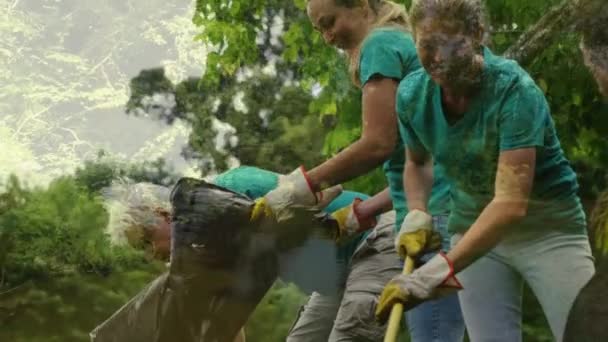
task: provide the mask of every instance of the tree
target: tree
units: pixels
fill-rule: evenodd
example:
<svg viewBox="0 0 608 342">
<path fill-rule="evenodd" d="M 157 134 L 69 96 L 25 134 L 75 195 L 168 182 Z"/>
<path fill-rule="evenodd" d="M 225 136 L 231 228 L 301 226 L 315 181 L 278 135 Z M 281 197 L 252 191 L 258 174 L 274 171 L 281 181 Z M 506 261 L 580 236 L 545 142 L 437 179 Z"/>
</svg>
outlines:
<svg viewBox="0 0 608 342">
<path fill-rule="evenodd" d="M 54 180 L 47 189 L 24 189 L 16 177 L 11 177 L 6 185 L 6 191 L 0 195 L 0 318 L 0 340 L 13 341 L 80 341 L 88 339 L 88 332 L 102 319 L 107 317 L 157 274 L 162 270 L 162 265 L 148 261 L 142 253 L 132 249 L 112 246 L 104 232 L 108 217 L 98 196 L 83 189 L 70 177 L 64 177 Z"/>
<path fill-rule="evenodd" d="M 124 178 L 128 179 L 133 182 L 146 182 L 166 186 L 170 186 L 176 184 L 179 178 L 162 158 L 155 161 L 149 161 L 135 164 L 113 159 L 102 150 L 98 152 L 97 160 L 89 160 L 85 161 L 83 166 L 76 168 L 74 175 L 74 179 L 76 183 L 92 193 L 96 192 L 105 187 L 110 186 L 113 180 Z"/>
<path fill-rule="evenodd" d="M 244 71 L 239 80 L 225 80 L 222 89 L 201 87 L 201 80 L 197 78 L 190 78 L 174 86 L 165 76 L 163 68 L 144 70 L 131 81 L 132 94 L 127 105 L 127 112 L 134 115 L 149 114 L 170 124 L 179 119 L 188 122 L 192 129 L 188 145 L 182 152 L 187 158 L 199 160 L 203 175 L 213 171 L 220 172 L 228 168 L 232 160 L 237 159 L 241 164 L 253 165 L 284 173 L 295 169 L 302 160 L 316 162 L 320 161 L 320 151 L 323 145 L 323 138 L 327 129 L 317 116 L 309 115 L 308 109 L 312 96 L 290 83 L 288 79 L 273 76 L 260 68 Z"/>
<path fill-rule="evenodd" d="M 521 34 L 515 43 L 511 45 L 505 52 L 505 56 L 517 60 L 521 65 L 526 65 L 539 55 L 542 50 L 557 40 L 564 31 L 571 31 L 584 25 L 589 22 L 592 17 L 607 5 L 599 0 L 582 0 L 578 1 L 564 0 L 559 4 L 551 8 L 533 25 L 525 32 Z"/>
</svg>

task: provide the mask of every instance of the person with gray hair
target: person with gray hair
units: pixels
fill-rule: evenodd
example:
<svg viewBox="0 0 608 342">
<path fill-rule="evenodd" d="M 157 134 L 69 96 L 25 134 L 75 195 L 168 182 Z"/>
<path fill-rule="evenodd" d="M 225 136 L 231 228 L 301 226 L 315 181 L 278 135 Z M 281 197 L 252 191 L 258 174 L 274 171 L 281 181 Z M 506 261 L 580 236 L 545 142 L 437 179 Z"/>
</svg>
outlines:
<svg viewBox="0 0 608 342">
<path fill-rule="evenodd" d="M 134 248 L 145 250 L 149 256 L 162 260 L 168 260 L 170 252 L 170 234 L 171 206 L 169 200 L 171 190 L 166 187 L 146 182 L 134 183 L 124 180 L 115 181 L 108 187 L 102 189 L 101 193 L 105 200 L 104 205 L 109 215 L 109 220 L 106 231 L 112 243 L 118 245 L 129 245 Z"/>
</svg>

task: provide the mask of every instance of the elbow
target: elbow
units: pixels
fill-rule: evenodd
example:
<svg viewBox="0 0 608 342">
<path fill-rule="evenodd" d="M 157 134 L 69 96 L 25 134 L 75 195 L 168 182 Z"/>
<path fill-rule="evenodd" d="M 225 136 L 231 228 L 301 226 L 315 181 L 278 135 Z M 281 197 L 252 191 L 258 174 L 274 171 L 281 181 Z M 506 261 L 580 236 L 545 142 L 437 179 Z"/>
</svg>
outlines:
<svg viewBox="0 0 608 342">
<path fill-rule="evenodd" d="M 511 222 L 517 222 L 525 218 L 528 214 L 528 200 L 499 200 L 495 199 L 494 201 L 500 206 L 500 211 L 503 215 L 507 216 L 507 220 Z"/>
<path fill-rule="evenodd" d="M 363 143 L 368 147 L 369 155 L 378 160 L 383 161 L 389 159 L 395 148 L 396 143 L 394 140 L 386 139 L 368 139 Z"/>
<path fill-rule="evenodd" d="M 515 205 L 513 209 L 512 210 L 512 219 L 515 221 L 519 221 L 523 219 L 527 216 L 528 212 L 528 208 L 527 204 L 528 203 L 524 204 Z"/>
</svg>

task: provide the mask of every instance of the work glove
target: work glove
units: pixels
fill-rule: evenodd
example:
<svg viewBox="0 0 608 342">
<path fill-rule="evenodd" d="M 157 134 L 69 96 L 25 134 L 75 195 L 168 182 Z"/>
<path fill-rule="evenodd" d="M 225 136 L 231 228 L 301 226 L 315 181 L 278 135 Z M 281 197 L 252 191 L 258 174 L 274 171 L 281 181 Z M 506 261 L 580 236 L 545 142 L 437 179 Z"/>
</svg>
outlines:
<svg viewBox="0 0 608 342">
<path fill-rule="evenodd" d="M 335 223 L 333 226 L 334 231 L 332 235 L 337 243 L 341 244 L 348 241 L 359 233 L 372 228 L 377 224 L 375 217 L 365 218 L 361 217 L 357 210 L 358 205 L 363 201 L 359 198 L 356 198 L 350 205 L 335 211 L 329 216 L 329 220 Z"/>
<path fill-rule="evenodd" d="M 307 178 L 304 168 L 300 167 L 288 175 L 283 175 L 279 176 L 278 186 L 263 197 L 256 200 L 251 215 L 251 221 L 257 221 L 264 217 L 268 218 L 272 218 L 278 222 L 288 220 L 294 216 L 294 209 L 303 209 L 315 211 L 321 210 L 342 193 L 342 187 L 339 185 L 331 187 L 320 192 L 314 192 Z"/>
<path fill-rule="evenodd" d="M 439 253 L 422 266 L 409 275 L 402 274 L 395 277 L 387 283 L 379 298 L 375 313 L 377 319 L 381 322 L 385 322 L 389 315 L 394 304 L 401 303 L 404 305 L 404 311 L 411 309 L 424 301 L 434 299 L 454 293 L 463 288 L 454 274 L 452 263 L 445 254 Z"/>
<path fill-rule="evenodd" d="M 433 230 L 432 217 L 427 213 L 417 209 L 414 209 L 407 214 L 402 224 L 399 232 L 395 239 L 395 249 L 403 260 L 406 256 L 413 257 L 419 256 L 423 252 L 427 252 L 440 249 L 441 245 L 441 236 Z"/>
</svg>

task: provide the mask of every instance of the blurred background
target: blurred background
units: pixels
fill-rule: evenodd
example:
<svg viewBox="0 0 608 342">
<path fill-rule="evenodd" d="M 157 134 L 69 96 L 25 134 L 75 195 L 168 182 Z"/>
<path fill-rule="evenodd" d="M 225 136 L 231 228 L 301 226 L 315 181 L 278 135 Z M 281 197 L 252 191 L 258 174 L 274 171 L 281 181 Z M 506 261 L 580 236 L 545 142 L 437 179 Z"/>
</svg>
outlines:
<svg viewBox="0 0 608 342">
<path fill-rule="evenodd" d="M 355 140 L 360 133 L 359 91 L 350 86 L 345 64 L 339 53 L 324 45 L 307 21 L 303 1 L 222 1 L 98 0 L 0 0 L 0 229 L 0 341 L 87 341 L 89 332 L 164 270 L 165 265 L 141 250 L 112 243 L 106 231 L 110 219 L 102 190 L 115 181 L 147 182 L 170 187 L 182 176 L 206 178 L 240 165 L 251 165 L 284 173 L 300 165 L 313 166 Z M 582 197 L 589 214 L 605 188 L 608 159 L 608 109 L 584 65 L 578 48 L 579 36 L 565 27 L 558 37 L 522 63 L 547 95 L 564 148 L 579 176 Z M 279 280 L 260 304 L 246 327 L 248 341 L 282 341 L 306 295 L 294 285 Z M 491 31 L 488 43 L 496 53 L 503 53 L 553 6 L 562 1 L 554 0 L 487 1 Z M 526 291 L 524 327 L 525 341 L 551 341 L 550 332 L 533 295 Z M 386 186 L 380 170 L 345 185 L 349 189 L 373 194 Z M 590 226 L 597 251 L 605 246 L 596 231 L 605 227 Z"/>
</svg>

